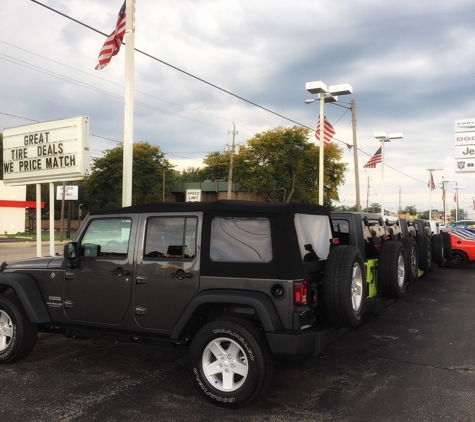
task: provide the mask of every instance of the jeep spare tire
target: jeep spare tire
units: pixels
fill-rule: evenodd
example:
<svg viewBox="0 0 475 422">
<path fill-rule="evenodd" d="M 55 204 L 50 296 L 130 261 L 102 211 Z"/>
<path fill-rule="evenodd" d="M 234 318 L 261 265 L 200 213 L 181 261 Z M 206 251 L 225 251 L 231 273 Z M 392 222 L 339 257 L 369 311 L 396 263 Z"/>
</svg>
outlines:
<svg viewBox="0 0 475 422">
<path fill-rule="evenodd" d="M 378 280 L 382 295 L 387 298 L 391 298 L 396 299 L 402 296 L 406 289 L 406 253 L 403 244 L 398 241 L 386 241 L 382 244 L 378 261 Z"/>
<path fill-rule="evenodd" d="M 443 236 L 440 234 L 434 234 L 431 239 L 432 246 L 431 251 L 432 249 L 432 260 L 435 264 L 442 265 L 443 265 L 444 261 L 445 261 L 444 254 L 444 243 Z"/>
<path fill-rule="evenodd" d="M 416 243 L 413 237 L 402 238 L 402 243 L 405 249 L 406 253 L 406 264 L 407 282 L 410 283 L 414 282 L 418 276 L 419 262 L 418 251 Z"/>
<path fill-rule="evenodd" d="M 341 245 L 332 248 L 326 262 L 324 277 L 324 292 L 323 297 L 325 313 L 330 323 L 338 327 L 349 328 L 355 328 L 361 324 L 364 311 L 365 300 L 368 294 L 367 289 L 365 266 L 361 252 L 357 247 L 350 245 Z"/>
</svg>

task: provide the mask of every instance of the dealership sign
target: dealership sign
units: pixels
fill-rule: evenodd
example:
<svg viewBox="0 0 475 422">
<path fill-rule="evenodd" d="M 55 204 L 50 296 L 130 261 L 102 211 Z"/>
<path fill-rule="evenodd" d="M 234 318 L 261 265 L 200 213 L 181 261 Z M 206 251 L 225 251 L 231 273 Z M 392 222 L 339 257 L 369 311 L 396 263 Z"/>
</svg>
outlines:
<svg viewBox="0 0 475 422">
<path fill-rule="evenodd" d="M 454 155 L 455 161 L 455 173 L 468 173 L 475 172 L 475 118 L 471 119 L 463 119 L 455 120 L 454 131 L 454 139 L 455 151 Z"/>
<path fill-rule="evenodd" d="M 19 185 L 60 181 L 80 180 L 89 176 L 90 168 L 89 145 L 89 119 L 86 115 L 77 117 L 39 123 L 5 129 L 3 133 L 3 167 L 4 181 L 6 185 Z"/>
</svg>

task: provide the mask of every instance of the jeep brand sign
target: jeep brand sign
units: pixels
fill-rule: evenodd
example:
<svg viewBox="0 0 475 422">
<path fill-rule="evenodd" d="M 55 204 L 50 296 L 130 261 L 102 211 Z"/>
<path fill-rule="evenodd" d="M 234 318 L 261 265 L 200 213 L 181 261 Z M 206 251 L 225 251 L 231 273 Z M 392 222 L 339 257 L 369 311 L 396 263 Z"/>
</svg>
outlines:
<svg viewBox="0 0 475 422">
<path fill-rule="evenodd" d="M 455 173 L 470 173 L 475 172 L 475 118 L 471 119 L 465 119 L 455 120 L 454 129 L 454 138 L 455 152 L 454 156 L 455 160 Z"/>
<path fill-rule="evenodd" d="M 3 133 L 3 165 L 4 181 L 6 185 L 20 185 L 61 181 L 80 180 L 89 176 L 90 167 L 89 148 L 89 125 L 87 116 L 79 116 L 72 118 L 45 122 L 5 129 Z"/>
</svg>

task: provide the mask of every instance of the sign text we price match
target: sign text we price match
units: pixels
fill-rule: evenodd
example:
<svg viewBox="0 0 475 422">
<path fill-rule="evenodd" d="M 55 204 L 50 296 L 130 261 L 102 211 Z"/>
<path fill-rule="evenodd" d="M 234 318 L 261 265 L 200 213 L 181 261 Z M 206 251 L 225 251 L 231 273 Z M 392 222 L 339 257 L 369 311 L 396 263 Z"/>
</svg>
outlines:
<svg viewBox="0 0 475 422">
<path fill-rule="evenodd" d="M 85 116 L 35 124 L 20 127 L 5 129 L 4 133 L 3 168 L 5 184 L 20 184 L 37 183 L 62 180 L 75 180 L 82 179 L 89 174 L 89 137 L 87 124 L 89 119 Z"/>
</svg>

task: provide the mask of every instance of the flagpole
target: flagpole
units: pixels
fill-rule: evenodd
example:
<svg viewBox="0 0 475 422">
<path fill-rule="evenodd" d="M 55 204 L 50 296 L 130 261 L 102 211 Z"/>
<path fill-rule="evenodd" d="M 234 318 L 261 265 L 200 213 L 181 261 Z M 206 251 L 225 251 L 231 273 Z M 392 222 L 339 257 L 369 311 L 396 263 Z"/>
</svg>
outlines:
<svg viewBox="0 0 475 422">
<path fill-rule="evenodd" d="M 324 205 L 324 128 L 325 124 L 324 119 L 324 113 L 325 93 L 319 93 L 320 105 L 320 143 L 319 150 L 320 148 L 319 155 L 319 198 L 318 205 Z"/>
<path fill-rule="evenodd" d="M 133 156 L 133 127 L 134 105 L 134 56 L 135 34 L 135 22 L 134 18 L 135 6 L 135 0 L 126 0 L 126 22 L 125 45 L 125 71 L 124 94 L 124 131 L 123 154 L 123 178 L 122 201 L 122 207 L 129 206 L 132 204 L 132 178 Z"/>
</svg>

